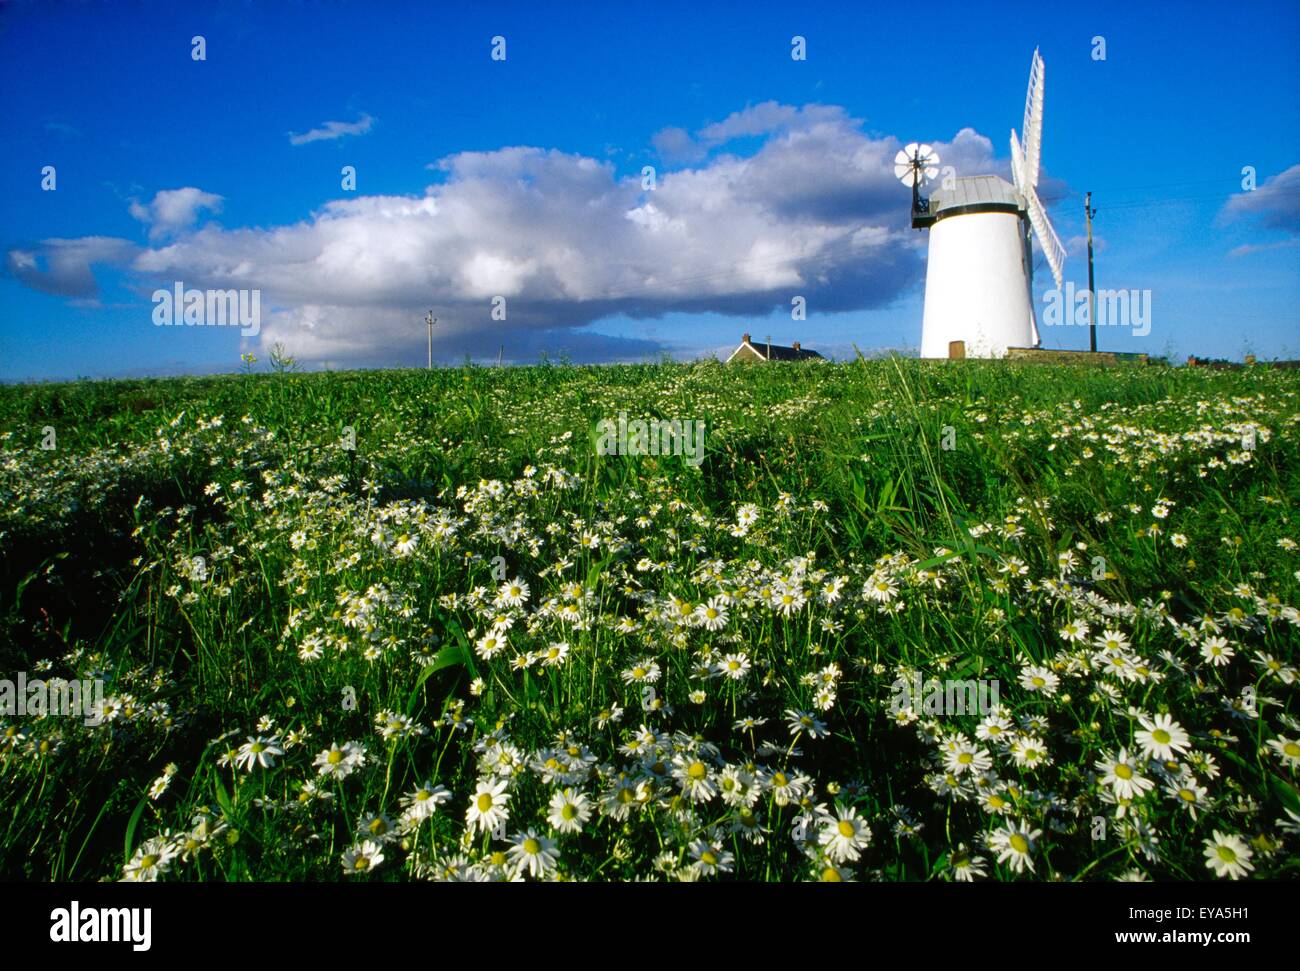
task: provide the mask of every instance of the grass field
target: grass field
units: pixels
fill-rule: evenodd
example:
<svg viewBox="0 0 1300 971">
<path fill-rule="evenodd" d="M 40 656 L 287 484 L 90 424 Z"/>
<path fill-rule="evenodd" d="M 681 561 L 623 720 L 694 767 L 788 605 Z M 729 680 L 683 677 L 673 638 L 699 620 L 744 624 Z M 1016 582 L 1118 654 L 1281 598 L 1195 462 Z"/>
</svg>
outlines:
<svg viewBox="0 0 1300 971">
<path fill-rule="evenodd" d="M 0 678 L 102 680 L 105 704 L 95 720 L 37 711 L 0 717 L 0 874 L 41 880 L 650 879 L 836 880 L 1295 878 L 1300 872 L 1300 718 L 1296 672 L 1300 596 L 1300 375 L 1258 368 L 1225 373 L 1151 366 L 1101 369 L 891 359 L 850 364 L 574 366 L 321 374 L 263 373 L 213 378 L 0 387 Z M 594 427 L 618 416 L 705 421 L 705 459 L 597 454 Z M 959 694 L 973 684 L 996 691 L 996 702 L 972 712 Z"/>
</svg>

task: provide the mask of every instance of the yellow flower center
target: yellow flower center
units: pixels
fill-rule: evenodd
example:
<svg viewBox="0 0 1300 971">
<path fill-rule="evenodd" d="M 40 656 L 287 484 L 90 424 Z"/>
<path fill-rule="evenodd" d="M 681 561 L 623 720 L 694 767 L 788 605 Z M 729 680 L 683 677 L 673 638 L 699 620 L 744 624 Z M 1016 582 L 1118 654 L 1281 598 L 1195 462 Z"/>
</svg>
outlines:
<svg viewBox="0 0 1300 971">
<path fill-rule="evenodd" d="M 856 835 L 856 829 L 851 821 L 845 819 L 838 822 L 837 827 L 839 834 L 846 838 L 851 838 Z"/>
<path fill-rule="evenodd" d="M 1028 842 L 1023 835 L 1016 833 L 1011 836 L 1009 840 L 1010 846 L 1017 852 L 1023 854 L 1027 853 L 1029 848 Z"/>
</svg>

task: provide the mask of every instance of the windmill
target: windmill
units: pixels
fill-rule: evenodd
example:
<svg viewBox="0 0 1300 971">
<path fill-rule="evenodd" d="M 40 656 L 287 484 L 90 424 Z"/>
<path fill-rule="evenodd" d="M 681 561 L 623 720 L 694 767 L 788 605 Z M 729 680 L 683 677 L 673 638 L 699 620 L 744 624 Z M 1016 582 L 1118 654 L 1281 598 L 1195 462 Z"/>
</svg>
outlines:
<svg viewBox="0 0 1300 971">
<path fill-rule="evenodd" d="M 1037 48 L 1032 59 L 1023 125 L 1023 143 L 1013 129 L 1010 137 L 1013 185 L 994 175 L 951 178 L 927 199 L 920 195 L 919 185 L 937 166 L 937 157 L 928 165 L 929 145 L 909 146 L 895 157 L 895 175 L 913 186 L 912 226 L 930 229 L 921 357 L 948 357 L 950 342 L 963 341 L 970 357 L 1001 357 L 1009 347 L 1033 347 L 1039 343 L 1032 295 L 1033 239 L 1036 235 L 1058 289 L 1061 285 L 1065 251 L 1036 192 L 1040 167 L 1044 96 L 1044 62 Z"/>
</svg>

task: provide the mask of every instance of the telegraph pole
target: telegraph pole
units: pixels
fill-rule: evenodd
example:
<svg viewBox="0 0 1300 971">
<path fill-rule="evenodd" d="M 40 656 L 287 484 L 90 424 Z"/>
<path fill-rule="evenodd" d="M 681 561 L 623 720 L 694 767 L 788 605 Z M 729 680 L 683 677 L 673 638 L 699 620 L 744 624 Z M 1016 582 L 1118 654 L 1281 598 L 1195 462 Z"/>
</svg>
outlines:
<svg viewBox="0 0 1300 971">
<path fill-rule="evenodd" d="M 428 369 L 432 370 L 432 332 L 434 324 L 437 322 L 437 318 L 433 316 L 433 312 L 431 310 L 426 316 L 426 322 L 428 326 Z"/>
<path fill-rule="evenodd" d="M 1093 245 L 1092 234 L 1092 219 L 1096 212 L 1091 206 L 1091 191 L 1086 193 L 1085 206 L 1085 211 L 1087 230 L 1088 276 L 1089 310 L 1090 338 L 1090 351 L 1096 353 L 1097 347 L 1096 298 L 1094 280 Z"/>
</svg>

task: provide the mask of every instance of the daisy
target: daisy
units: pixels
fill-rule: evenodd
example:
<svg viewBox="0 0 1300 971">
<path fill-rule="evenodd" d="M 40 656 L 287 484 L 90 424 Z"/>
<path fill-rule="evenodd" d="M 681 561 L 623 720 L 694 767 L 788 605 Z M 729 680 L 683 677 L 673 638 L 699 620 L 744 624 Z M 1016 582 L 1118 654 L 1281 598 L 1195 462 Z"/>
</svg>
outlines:
<svg viewBox="0 0 1300 971">
<path fill-rule="evenodd" d="M 1031 769 L 1051 765 L 1053 760 L 1042 740 L 1031 736 L 1020 736 L 1010 745 L 1010 752 L 1017 766 Z"/>
<path fill-rule="evenodd" d="M 836 805 L 836 816 L 828 816 L 823 819 L 818 841 L 834 864 L 858 860 L 860 853 L 871 841 L 871 832 L 865 820 L 859 817 L 855 809 Z"/>
<path fill-rule="evenodd" d="M 690 844 L 690 851 L 695 860 L 694 866 L 699 874 L 709 876 L 721 872 L 729 872 L 733 869 L 734 861 L 734 854 L 716 845 L 712 841 L 696 840 Z"/>
<path fill-rule="evenodd" d="M 364 840 L 359 844 L 348 849 L 342 856 L 342 867 L 345 872 L 351 874 L 359 874 L 368 872 L 379 866 L 384 860 L 383 850 L 380 844 L 370 840 Z"/>
<path fill-rule="evenodd" d="M 1086 622 L 1080 621 L 1071 621 L 1059 630 L 1059 636 L 1068 642 L 1083 643 L 1086 639 L 1090 630 Z"/>
<path fill-rule="evenodd" d="M 986 873 L 984 857 L 973 854 L 963 843 L 949 855 L 948 865 L 950 872 L 954 879 L 964 882 L 971 882 L 978 877 L 984 877 Z"/>
<path fill-rule="evenodd" d="M 569 642 L 553 642 L 545 649 L 538 652 L 543 666 L 559 666 L 565 661 L 570 650 Z"/>
<path fill-rule="evenodd" d="M 780 806 L 798 802 L 802 797 L 806 789 L 805 777 L 797 775 L 789 776 L 784 771 L 776 770 L 765 780 L 773 796 L 775 803 Z"/>
<path fill-rule="evenodd" d="M 992 759 L 987 749 L 973 745 L 968 742 L 961 742 L 944 752 L 944 758 L 947 769 L 955 775 L 960 775 L 964 773 L 980 773 L 992 767 Z"/>
<path fill-rule="evenodd" d="M 1104 775 L 1100 782 L 1111 787 L 1118 798 L 1126 800 L 1136 799 L 1155 786 L 1153 782 L 1142 775 L 1135 761 L 1130 760 L 1126 748 L 1121 748 L 1114 758 L 1105 758 L 1096 762 L 1095 767 Z"/>
<path fill-rule="evenodd" d="M 176 854 L 176 849 L 170 841 L 155 837 L 146 841 L 138 848 L 132 858 L 124 867 L 122 881 L 127 882 L 153 882 L 169 871 L 171 862 Z"/>
<path fill-rule="evenodd" d="M 148 794 L 149 799 L 155 801 L 165 794 L 169 787 L 171 782 L 172 776 L 175 770 L 173 766 L 173 772 L 165 772 L 151 783 Z"/>
<path fill-rule="evenodd" d="M 1171 779 L 1166 786 L 1166 791 L 1170 798 L 1189 813 L 1194 821 L 1197 817 L 1200 809 L 1205 807 L 1209 792 L 1194 779 L 1189 772 L 1183 779 Z"/>
<path fill-rule="evenodd" d="M 997 853 L 997 863 L 1008 863 L 1015 872 L 1020 873 L 1027 867 L 1031 873 L 1035 870 L 1031 855 L 1036 846 L 1035 842 L 1041 834 L 1041 830 L 1030 830 L 1027 823 L 1021 821 L 1016 824 L 1007 823 L 1005 828 L 996 831 L 989 839 L 989 848 Z"/>
<path fill-rule="evenodd" d="M 875 571 L 867 580 L 863 588 L 862 594 L 865 599 L 876 603 L 887 604 L 891 602 L 897 594 L 898 587 L 895 579 Z"/>
<path fill-rule="evenodd" d="M 354 770 L 354 764 L 348 759 L 348 742 L 342 749 L 335 743 L 331 743 L 330 748 L 321 752 L 315 757 L 313 765 L 317 767 L 319 775 L 340 778 L 345 778 Z"/>
<path fill-rule="evenodd" d="M 563 833 L 578 833 L 591 817 L 591 802 L 585 793 L 579 792 L 571 788 L 566 788 L 552 795 L 549 805 L 550 810 L 547 821 L 557 831 Z"/>
<path fill-rule="evenodd" d="M 716 631 L 725 627 L 728 621 L 728 612 L 724 597 L 714 597 L 706 604 L 702 604 L 697 607 L 695 612 L 697 620 L 700 626 L 709 631 Z"/>
<path fill-rule="evenodd" d="M 495 601 L 496 606 L 520 607 L 527 601 L 530 595 L 530 589 L 528 585 L 522 578 L 516 577 L 515 579 L 502 585 L 498 591 Z"/>
<path fill-rule="evenodd" d="M 749 671 L 751 666 L 749 658 L 742 652 L 725 655 L 722 660 L 716 664 L 715 669 L 718 674 L 729 679 L 738 681 L 743 679 Z"/>
<path fill-rule="evenodd" d="M 1208 662 L 1215 666 L 1226 666 L 1235 654 L 1227 639 L 1220 636 L 1211 636 L 1203 640 L 1201 646 L 1202 657 Z"/>
<path fill-rule="evenodd" d="M 1009 734 L 1012 724 L 1009 719 L 999 713 L 991 713 L 976 727 L 976 737 L 982 741 L 1003 745 L 1009 743 Z"/>
<path fill-rule="evenodd" d="M 1147 758 L 1164 762 L 1174 760 L 1177 753 L 1186 752 L 1189 746 L 1189 737 L 1185 730 L 1167 714 L 1158 714 L 1152 720 L 1142 713 L 1138 719 L 1144 728 L 1135 733 L 1135 739 Z"/>
<path fill-rule="evenodd" d="M 239 748 L 234 760 L 236 767 L 251 771 L 256 766 L 267 768 L 273 767 L 275 757 L 283 754 L 283 750 L 278 746 L 277 741 L 274 737 L 268 738 L 260 736 L 256 737 L 249 736 L 247 742 Z"/>
<path fill-rule="evenodd" d="M 647 659 L 636 663 L 632 668 L 626 670 L 621 673 L 622 680 L 626 683 L 655 683 L 659 678 L 661 673 L 659 665 L 654 661 Z"/>
<path fill-rule="evenodd" d="M 789 617 L 800 609 L 806 602 L 806 598 L 798 584 L 790 586 L 782 586 L 773 592 L 772 604 L 782 616 Z"/>
<path fill-rule="evenodd" d="M 1117 630 L 1107 629 L 1101 635 L 1094 639 L 1094 645 L 1103 652 L 1108 653 L 1124 652 L 1129 646 L 1130 642 L 1123 632 Z"/>
<path fill-rule="evenodd" d="M 396 839 L 399 835 L 392 819 L 382 812 L 377 814 L 364 816 L 358 820 L 358 833 L 363 839 L 368 838 L 382 843 Z"/>
<path fill-rule="evenodd" d="M 1215 830 L 1212 839 L 1204 840 L 1206 864 L 1218 877 L 1227 876 L 1236 880 L 1254 869 L 1253 865 L 1249 862 L 1253 854 L 1245 842 L 1237 835 L 1225 834 Z"/>
<path fill-rule="evenodd" d="M 792 736 L 796 736 L 802 732 L 806 732 L 810 738 L 815 740 L 828 734 L 827 726 L 812 714 L 792 709 L 786 709 L 787 725 Z"/>
<path fill-rule="evenodd" d="M 1282 736 L 1268 741 L 1268 746 L 1272 748 L 1282 762 L 1292 768 L 1300 767 L 1300 742 Z"/>
<path fill-rule="evenodd" d="M 403 798 L 401 802 L 404 809 L 404 818 L 410 823 L 417 824 L 430 817 L 442 805 L 451 800 L 451 793 L 446 787 L 425 782 Z"/>
<path fill-rule="evenodd" d="M 506 823 L 509 818 L 508 799 L 506 794 L 507 780 L 479 780 L 476 791 L 467 810 L 466 819 L 467 827 L 485 832 L 496 831 Z"/>
<path fill-rule="evenodd" d="M 494 627 L 480 639 L 476 641 L 475 648 L 476 653 L 484 660 L 489 660 L 502 651 L 506 646 L 507 642 L 503 632 L 498 628 Z"/>
<path fill-rule="evenodd" d="M 555 870 L 559 855 L 554 841 L 538 834 L 531 828 L 524 832 L 513 837 L 511 846 L 507 853 L 515 868 L 521 873 L 525 871 L 534 878 L 549 876 Z"/>
<path fill-rule="evenodd" d="M 675 758 L 672 775 L 685 795 L 694 802 L 708 802 L 718 793 L 717 784 L 712 780 L 710 768 L 702 761 L 693 755 L 688 754 Z"/>
<path fill-rule="evenodd" d="M 1043 693 L 1048 696 L 1054 695 L 1059 685 L 1059 677 L 1048 669 L 1040 666 L 1029 666 L 1024 669 L 1019 677 L 1020 685 L 1030 691 Z"/>
</svg>

